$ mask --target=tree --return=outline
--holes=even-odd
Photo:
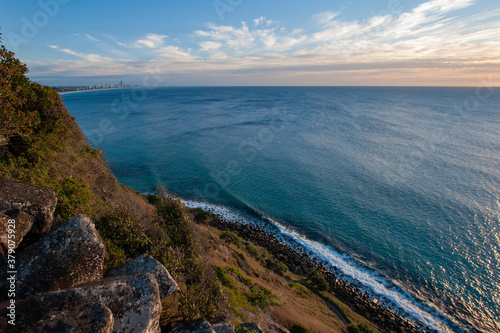
[[[0,47],[0,136],[8,141],[14,136],[26,137],[31,133],[40,120],[37,111],[32,109],[27,108],[27,99],[30,94],[31,86],[31,82],[25,75],[28,71],[28,67],[15,57],[13,52],[8,51],[6,47],[2,44]]]

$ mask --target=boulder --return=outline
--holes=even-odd
[[[205,319],[199,318],[201,319],[191,320],[183,323],[173,329],[170,333],[215,333],[215,332],[209,322],[208,323]]]
[[[162,299],[176,292],[179,288],[175,280],[171,276],[167,269],[157,260],[147,254],[143,254],[128,262],[106,273],[104,277],[112,277],[132,275],[146,272],[150,273],[156,278],[159,287],[160,295]]]
[[[0,263],[0,301],[6,300],[8,290],[7,271],[17,270],[16,283],[17,281],[16,299],[28,298],[46,292],[69,288],[82,283],[102,279],[104,258],[106,254],[105,244],[97,232],[90,218],[84,215],[78,215],[41,239],[36,243],[30,246],[24,251],[16,255],[15,267],[8,267],[5,261]]]
[[[75,293],[67,292],[53,292],[18,302],[15,307],[15,326],[8,323],[11,319],[8,315],[10,311],[7,307],[0,310],[0,332],[17,332],[21,333],[30,332],[79,332],[111,333],[113,330],[114,319],[111,310],[103,304],[99,302],[91,303],[82,296]]]
[[[29,231],[32,228],[34,219],[32,216],[18,209],[12,209],[0,214],[0,246],[6,255],[9,247],[8,237],[9,233],[9,224],[12,234],[10,234],[15,236],[9,240],[11,240],[11,249],[15,249],[21,242],[23,238]],[[16,222],[13,223],[7,223],[12,220]]]
[[[83,297],[87,302],[94,303],[102,303],[110,309],[114,317],[114,322],[113,331],[124,333],[132,332],[137,333],[156,333],[160,331],[159,322],[162,308],[158,285],[154,276],[149,273],[143,273],[132,276],[108,278],[103,280],[81,285],[66,291],[60,291],[60,293],[69,293]]]
[[[231,321],[226,321],[222,322],[212,325],[213,330],[217,333],[234,333],[234,326]]]
[[[0,212],[17,209],[33,216],[34,222],[29,234],[35,237],[40,237],[47,233],[50,229],[53,221],[55,206],[56,208],[57,198],[55,192],[50,189],[19,182],[15,182],[4,178],[0,178]]]

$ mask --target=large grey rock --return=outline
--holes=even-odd
[[[159,321],[161,313],[161,301],[159,293],[158,285],[154,276],[149,273],[144,273],[131,276],[109,278],[78,286],[67,291],[60,291],[60,293],[69,293],[83,297],[89,302],[94,303],[102,303],[110,309],[114,317],[114,322],[113,331],[124,333],[132,332],[137,333],[156,333],[160,331],[159,325]]]
[[[50,189],[19,182],[15,182],[4,178],[0,178],[0,212],[10,211],[8,210],[18,209],[34,217],[34,223],[29,234],[35,236],[39,237],[45,234],[50,230],[53,220],[57,199],[55,192]]]
[[[208,323],[205,319],[199,318],[201,319],[191,320],[183,323],[173,329],[170,333],[215,333],[215,332],[209,322]]]
[[[17,248],[21,242],[24,236],[29,232],[33,225],[34,218],[30,215],[24,212],[17,209],[13,209],[0,214],[0,247],[2,252],[6,254],[8,253],[9,245],[9,240],[10,240],[10,248],[13,249]],[[14,221],[14,223],[9,223],[9,221]],[[9,235],[9,228],[11,232]],[[12,237],[10,239],[8,237]]]
[[[78,215],[44,237],[21,253],[17,254],[15,267],[9,267],[6,262],[0,262],[0,301],[6,299],[8,290],[7,271],[17,270],[16,280],[17,284],[16,293],[17,299],[28,298],[46,292],[69,288],[82,283],[102,279],[104,258],[106,254],[105,244],[97,232],[90,218],[84,215]]]
[[[160,296],[162,299],[176,292],[179,288],[175,280],[171,276],[167,269],[157,260],[147,254],[143,254],[126,263],[106,273],[104,277],[111,277],[133,275],[146,272],[151,273],[157,280],[160,292]]]
[[[222,322],[212,325],[213,330],[217,333],[234,333],[234,326],[231,321],[226,321]]]
[[[82,333],[86,332],[103,333],[112,333],[114,321],[111,310],[103,304],[99,302],[95,303],[91,303],[84,297],[75,293],[63,291],[65,292],[54,292],[31,298],[17,303],[15,307],[15,327],[7,322],[13,318],[8,316],[11,310],[6,308],[0,309],[0,332],[17,332],[21,333],[36,332],[69,332]]]

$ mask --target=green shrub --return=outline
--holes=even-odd
[[[326,291],[330,288],[327,282],[322,274],[316,271],[312,271],[309,275],[308,278],[312,286],[319,291]]]
[[[106,215],[105,215],[95,222],[96,227],[100,234],[114,252],[113,257],[108,258],[110,261],[106,264],[108,266],[117,260],[120,260],[124,257],[132,259],[144,253],[150,253],[150,242],[144,232],[145,231],[140,222],[132,215],[128,211],[114,211]]]
[[[189,209],[190,213],[193,214],[193,217],[196,223],[207,223],[211,221],[215,218],[216,218],[216,215],[199,207],[197,208],[193,208]]]
[[[83,179],[79,179],[67,178],[60,184],[56,188],[57,199],[56,213],[60,214],[63,220],[67,220],[82,212],[88,215],[92,215],[93,209],[90,204],[98,200],[96,196],[91,192],[88,186]]]
[[[223,292],[222,287],[212,267],[207,265],[199,258],[188,261],[192,267],[186,271],[184,276],[180,278],[182,293],[179,302],[179,310],[185,320],[204,318],[208,320],[221,317],[226,315],[227,305],[227,300]]]
[[[257,331],[253,330],[252,330],[242,326],[237,326],[234,332],[237,333],[254,333]]]
[[[273,258],[268,258],[265,260],[265,264],[266,268],[267,268],[274,271],[280,275],[282,275],[287,272],[288,272],[288,268],[285,264],[280,261]]]
[[[249,299],[253,304],[258,306],[263,309],[264,309],[271,305],[278,305],[280,304],[276,301],[278,298],[272,291],[264,287],[260,287],[260,288],[253,287],[250,291]]]
[[[250,243],[247,243],[245,246],[246,249],[249,254],[256,259],[260,261],[260,260],[263,255],[264,254],[260,251],[254,246]]]
[[[240,281],[244,283],[245,285],[250,287],[254,285],[253,281],[249,278],[245,277],[238,269],[231,267],[227,270],[233,273],[238,277]]]
[[[292,333],[310,333],[311,331],[301,324],[297,323],[295,323],[291,326],[290,331]]]
[[[238,248],[242,247],[241,239],[239,237],[235,232],[229,231],[225,231],[220,235],[220,239],[224,241],[229,244],[231,243],[236,245]]]
[[[180,199],[168,196],[170,197],[156,199],[154,200],[160,219],[160,223],[165,229],[171,240],[171,245],[181,248],[183,253],[188,256],[192,256],[195,254],[195,250],[194,246],[195,242],[193,232],[191,228],[190,222],[186,214],[186,207],[181,203]]]
[[[227,287],[234,290],[235,286],[233,279],[232,279],[224,268],[217,266],[215,266],[214,269],[217,278],[218,278],[222,285]]]

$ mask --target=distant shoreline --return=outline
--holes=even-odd
[[[102,90],[122,89],[129,88],[133,88],[137,86],[131,86],[129,87],[117,87],[105,88],[87,89],[83,89],[79,90],[75,89],[75,90],[62,91],[58,91],[56,90],[58,94],[62,95],[63,94],[73,93],[78,92],[86,92]]]

